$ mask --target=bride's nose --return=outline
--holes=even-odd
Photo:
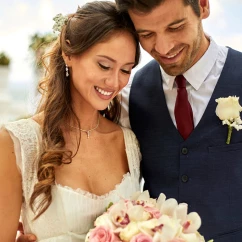
[[[113,88],[118,88],[119,86],[119,73],[117,72],[113,72],[115,73],[111,73],[113,74],[109,76],[105,79],[105,83],[108,87]]]

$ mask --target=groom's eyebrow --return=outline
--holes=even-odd
[[[140,29],[136,30],[137,35],[138,34],[146,32],[152,32],[154,31],[148,30],[143,30],[141,29],[139,30]]]
[[[181,18],[183,19],[179,19],[174,21],[169,24],[168,24],[167,28],[168,26],[168,28],[173,26],[174,25],[178,24],[185,21],[187,19],[185,18]],[[136,32],[138,34],[148,32],[154,32],[154,31],[146,29],[137,29]]]
[[[179,19],[174,21],[167,26],[170,27],[174,25],[178,24],[185,21],[187,19],[185,18],[181,18],[183,19]]]

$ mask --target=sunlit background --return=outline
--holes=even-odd
[[[53,18],[57,13],[67,14],[76,11],[77,7],[89,1],[83,0],[74,0],[70,1],[56,0],[1,0],[0,17],[0,52],[4,52],[9,56],[11,60],[8,74],[2,74],[0,65],[0,123],[6,121],[13,120],[30,115],[34,112],[36,105],[36,88],[38,77],[36,73],[36,69],[33,52],[29,48],[31,37],[35,34],[43,35],[52,32]],[[209,18],[204,21],[204,28],[207,33],[213,37],[218,44],[229,46],[235,49],[242,51],[242,0],[210,0],[211,13]],[[143,52],[141,62],[134,72],[141,67],[151,59],[147,53]]]

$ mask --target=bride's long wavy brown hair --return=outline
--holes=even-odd
[[[43,79],[39,84],[39,90],[42,96],[40,103],[37,110],[37,114],[43,112],[44,116],[42,126],[42,153],[39,158],[38,163],[38,170],[37,174],[38,182],[34,187],[30,200],[30,205],[35,214],[35,220],[47,210],[52,200],[51,189],[55,182],[55,168],[63,164],[68,164],[72,162],[72,159],[75,154],[65,148],[65,140],[63,134],[62,127],[71,120],[78,123],[80,128],[79,121],[72,107],[72,98],[70,90],[70,83],[71,77],[66,77],[65,72],[65,63],[61,54],[64,53],[68,56],[73,55],[80,55],[89,48],[98,43],[106,40],[115,33],[126,31],[132,35],[136,44],[136,52],[135,65],[137,65],[139,60],[140,52],[138,40],[134,27],[128,15],[119,13],[114,3],[101,1],[88,3],[82,7],[78,7],[76,13],[69,15],[67,23],[63,26],[59,37],[53,45],[53,47],[49,53],[45,55],[44,59],[45,75]],[[112,101],[107,109],[99,112],[108,119],[118,123],[120,112],[120,102],[116,96]],[[79,136],[78,148],[80,144],[80,138]],[[119,53],[122,54],[122,49]]]

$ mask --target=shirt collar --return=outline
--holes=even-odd
[[[197,63],[196,63],[189,69],[184,73],[183,74],[187,81],[192,85],[194,89],[198,90],[210,72],[214,65],[216,61],[219,52],[219,48],[218,46],[211,37],[207,37],[210,39],[210,44],[208,49],[207,50]],[[166,84],[169,90],[172,90],[174,84],[175,76],[171,76],[169,75],[160,67],[162,75],[163,80]]]

